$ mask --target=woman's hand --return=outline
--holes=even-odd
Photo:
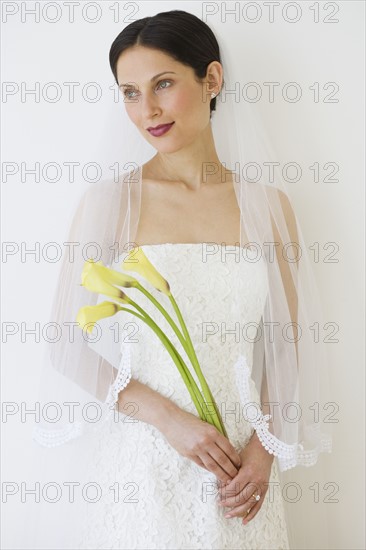
[[[169,417],[161,429],[170,445],[177,450],[179,454],[190,459],[200,466],[215,474],[218,479],[223,483],[230,481],[237,475],[241,462],[240,456],[228,439],[224,436],[212,425],[200,419],[194,415],[179,408],[177,408]]]
[[[248,443],[239,454],[240,455],[242,464],[236,477],[224,487],[220,488],[221,501],[218,505],[233,508],[225,514],[225,517],[244,517],[242,522],[245,526],[250,520],[254,518],[262,506],[268,487],[272,464],[274,456],[268,453],[262,445],[254,431],[252,436]],[[260,494],[260,499],[256,501],[255,496]]]

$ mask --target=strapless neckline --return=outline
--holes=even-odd
[[[206,242],[194,243],[175,243],[167,242],[165,243],[139,244],[138,247],[145,251],[148,256],[151,251],[151,255],[155,256],[160,249],[164,256],[171,254],[175,256],[174,252],[182,251],[181,254],[186,254],[189,249],[195,254],[205,253],[213,261],[220,256],[220,261],[223,262],[223,254],[226,262],[233,258],[235,264],[244,263],[257,264],[264,261],[260,250],[258,258],[258,250],[247,247],[242,247],[239,245],[230,245]],[[120,264],[122,258],[124,260],[128,253],[124,252],[109,264]],[[238,255],[242,258],[244,262],[238,261]],[[211,246],[216,244],[216,247]]]
[[[167,242],[165,243],[160,243],[146,244],[138,245],[142,248],[152,247],[177,246],[198,246],[202,247],[210,245],[211,246],[217,246],[221,248],[227,247],[232,249],[232,247],[241,249],[249,252],[253,252],[257,253],[257,251],[248,247],[241,247],[240,245],[228,244],[230,245],[225,244],[213,243],[209,242],[191,243],[175,243]]]

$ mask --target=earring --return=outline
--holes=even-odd
[[[213,91],[211,94],[211,98],[212,100],[215,96],[216,98],[216,95]]]

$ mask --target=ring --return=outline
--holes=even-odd
[[[260,497],[259,493],[258,495],[253,494],[252,496],[254,496],[256,501],[259,501],[261,497]]]

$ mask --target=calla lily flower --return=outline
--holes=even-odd
[[[117,304],[109,301],[105,301],[95,306],[85,306],[80,309],[77,315],[76,321],[77,321],[83,330],[84,330],[85,325],[88,325],[85,330],[90,334],[93,330],[95,323],[101,319],[106,318],[112,316],[122,308]]]
[[[82,284],[87,290],[115,298],[125,303],[129,303],[130,301],[129,297],[121,290],[114,285],[116,284],[131,286],[135,286],[139,283],[134,278],[121,274],[117,271],[111,270],[107,267],[103,266],[101,262],[95,262],[91,259],[88,259],[84,265],[81,278]]]
[[[90,275],[94,278],[98,273],[98,276],[102,278],[110,284],[125,287],[134,287],[138,286],[138,282],[135,278],[112,269],[107,267],[100,261],[95,262],[93,259],[89,259],[85,262],[82,274],[82,284],[84,287],[84,283]]]
[[[128,271],[133,271],[138,273],[142,276],[159,291],[169,296],[171,295],[169,284],[156,269],[146,256],[141,247],[134,247],[128,254],[122,265],[122,269]]]

